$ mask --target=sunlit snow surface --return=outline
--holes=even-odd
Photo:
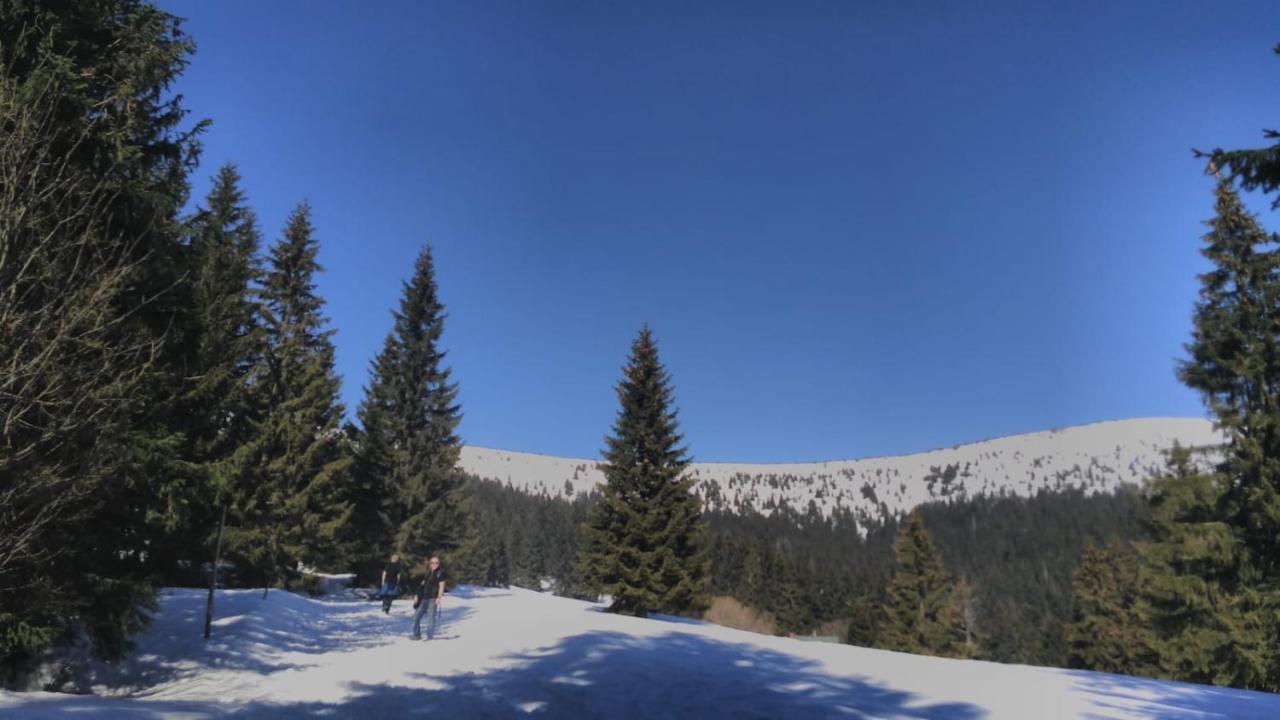
[[[601,613],[600,606],[519,589],[459,588],[446,596],[440,637],[430,641],[410,641],[410,607],[402,600],[387,617],[373,601],[313,600],[277,591],[220,591],[213,640],[201,641],[205,593],[186,589],[165,592],[155,624],[140,638],[137,652],[118,667],[99,667],[81,681],[94,695],[0,693],[0,718],[258,718],[347,717],[380,720],[399,717],[502,718],[512,717],[927,718],[935,720],[1073,718],[1124,718],[1269,720],[1280,717],[1280,696],[1074,671],[933,658],[766,636],[675,618],[638,619]]]

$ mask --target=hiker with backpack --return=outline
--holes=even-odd
[[[427,615],[427,640],[433,639],[435,633],[439,610],[446,587],[446,574],[437,555],[432,555],[428,562],[426,575],[417,592],[414,604],[415,609],[413,631],[410,638],[417,640],[421,638],[420,626],[424,615]]]

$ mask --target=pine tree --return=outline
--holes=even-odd
[[[255,486],[236,496],[240,503],[228,536],[229,555],[238,556],[256,580],[265,584],[286,584],[293,578],[296,564],[327,565],[345,561],[340,539],[351,512],[349,475],[351,462],[348,445],[341,428],[342,408],[339,399],[339,380],[334,371],[334,350],[313,277],[322,270],[316,258],[318,250],[307,204],[303,203],[291,214],[282,238],[272,249],[263,288],[265,325],[269,339],[263,384],[268,405],[261,427],[259,477],[254,479]]]
[[[630,358],[617,389],[621,406],[604,454],[606,483],[590,520],[587,545],[579,560],[580,573],[594,586],[613,597],[610,611],[645,616],[649,611],[688,612],[705,608],[709,569],[702,548],[701,505],[692,488],[693,481],[682,474],[689,462],[686,447],[682,447],[668,374],[659,361],[657,348],[649,328],[645,326],[632,346]]]
[[[1148,658],[1150,642],[1138,612],[1138,562],[1134,552],[1116,542],[1105,547],[1089,546],[1083,552],[1081,561],[1073,575],[1074,617],[1065,629],[1070,667],[1122,674],[1149,674],[1153,671]]]
[[[919,513],[913,512],[905,520],[899,530],[894,549],[897,569],[887,588],[882,623],[879,633],[880,647],[897,651],[945,656],[960,655],[963,627],[954,597],[954,586],[947,574],[929,533]]]
[[[172,401],[183,376],[175,361],[181,337],[183,251],[179,220],[200,123],[184,131],[182,102],[166,92],[194,48],[174,17],[146,3],[127,0],[92,0],[81,3],[1,3],[0,13],[0,175],[5,178],[0,196],[0,428],[0,586],[0,672],[23,664],[65,633],[72,621],[88,630],[97,652],[110,657],[126,650],[128,634],[142,626],[152,593],[150,555],[166,510],[157,487],[165,476],[145,470],[174,440]]]
[[[397,551],[414,558],[461,549],[468,543],[471,524],[463,492],[465,476],[457,469],[461,443],[455,432],[461,417],[456,384],[450,382],[451,370],[442,364],[446,353],[440,348],[445,312],[438,296],[430,247],[424,247],[416,262],[413,277],[405,285],[393,327],[372,367],[371,379],[358,414],[363,426],[359,466],[361,494],[357,513],[362,554],[367,565],[385,552],[378,546],[392,540]],[[380,534],[394,533],[393,539]]]

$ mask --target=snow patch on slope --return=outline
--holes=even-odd
[[[1007,437],[911,455],[810,463],[778,464],[692,463],[688,472],[696,481],[695,488],[709,509],[768,513],[783,503],[801,513],[812,507],[826,518],[839,509],[861,519],[900,515],[925,502],[946,498],[998,495],[1032,496],[1041,489],[1062,490],[1076,487],[1090,493],[1113,492],[1125,483],[1139,484],[1164,467],[1167,450],[1176,442],[1188,447],[1203,448],[1221,445],[1223,438],[1208,420],[1189,418],[1157,418],[1113,421]],[[599,460],[565,458],[467,446],[461,452],[460,468],[476,476],[497,481],[533,494],[571,497],[594,490],[604,479]]]

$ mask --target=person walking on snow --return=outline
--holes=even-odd
[[[390,562],[385,565],[381,578],[381,587],[382,607],[384,614],[388,614],[394,599],[398,594],[399,590],[400,563],[398,554],[392,554]]]
[[[437,555],[432,555],[429,560],[427,569],[428,573],[418,590],[414,605],[415,609],[413,631],[411,637],[416,640],[421,638],[420,626],[423,616],[427,614],[427,640],[433,639],[435,633],[439,610],[446,585],[446,574]]]

